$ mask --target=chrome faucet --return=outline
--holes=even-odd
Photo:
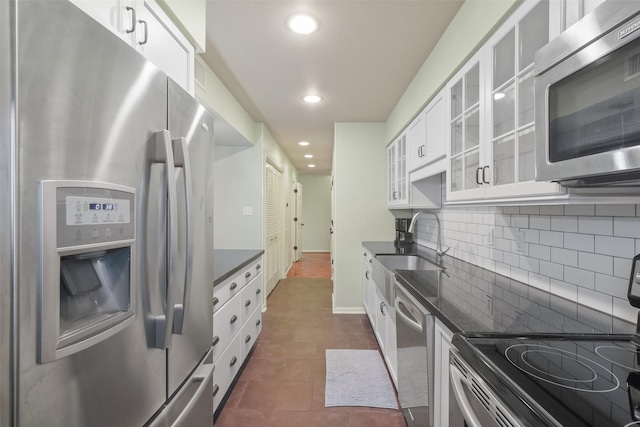
[[[443,250],[442,245],[442,236],[441,223],[438,216],[436,212],[429,210],[420,210],[413,216],[407,231],[413,234],[414,230],[418,217],[424,214],[429,214],[433,215],[436,221],[437,225],[437,231],[436,254],[436,262],[441,262],[444,256],[450,248]]]

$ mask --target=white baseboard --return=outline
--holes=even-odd
[[[304,250],[301,252],[306,253],[330,253],[330,250]]]
[[[332,313],[335,314],[366,314],[366,312],[364,308],[364,306],[356,307],[335,307],[335,294],[332,293]]]

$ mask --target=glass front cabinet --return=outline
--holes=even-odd
[[[409,201],[408,186],[407,153],[407,132],[405,129],[387,148],[387,206],[399,206],[408,205]]]
[[[535,52],[549,41],[549,0],[536,2],[528,2],[515,12],[451,80],[446,87],[446,94],[449,105],[449,169],[447,176],[447,201],[528,197],[562,193],[561,187],[555,183],[535,182],[534,63]]]

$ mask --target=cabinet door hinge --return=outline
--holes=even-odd
[[[296,246],[294,246],[293,249],[296,250],[299,248]]]
[[[297,222],[298,220],[298,218],[296,217],[294,217],[294,222]]]

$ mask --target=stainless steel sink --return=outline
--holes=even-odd
[[[376,257],[381,264],[389,271],[398,270],[442,270],[442,268],[416,255],[378,255]]]

